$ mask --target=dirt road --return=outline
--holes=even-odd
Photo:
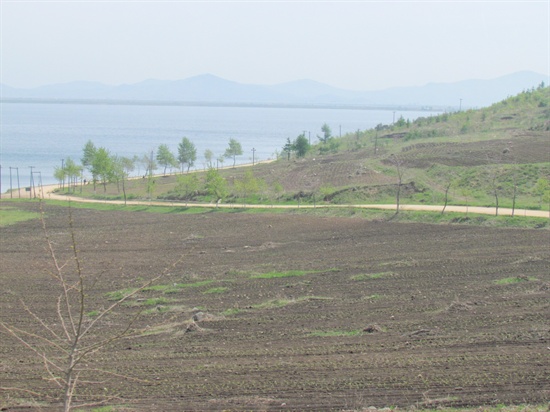
[[[396,208],[396,204],[371,204],[349,205],[260,205],[227,204],[221,203],[216,207],[225,208],[274,208],[285,209],[308,208],[347,208],[351,207],[358,208],[391,210]],[[56,185],[43,186],[44,199],[49,199],[71,201],[75,202],[98,203],[124,204],[124,200],[100,200],[78,197],[67,195],[60,195],[53,192],[59,187]],[[125,202],[129,205],[173,206],[186,206],[212,208],[217,206],[213,203],[195,203],[156,201],[137,201],[134,200]],[[495,215],[495,207],[457,206],[448,205],[445,209],[446,212],[471,213],[480,214]],[[521,209],[515,209],[514,216],[550,218],[550,211],[545,211]],[[400,210],[409,210],[439,212],[443,211],[443,206],[439,205],[406,205],[400,205]],[[498,208],[498,214],[502,216],[512,216],[512,209],[508,208]]]

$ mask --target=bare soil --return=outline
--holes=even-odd
[[[97,369],[119,374],[95,379],[100,384],[81,384],[76,401],[100,400],[113,395],[112,404],[125,405],[125,410],[175,411],[188,410],[358,410],[370,406],[426,407],[529,403],[541,404],[550,400],[550,249],[549,231],[377,222],[351,218],[323,218],[296,213],[270,214],[212,212],[167,215],[73,209],[74,231],[82,265],[89,280],[98,279],[88,291],[89,311],[110,305],[106,293],[138,285],[160,273],[168,273],[159,283],[166,289],[144,291],[97,329],[101,337],[122,327],[149,298],[164,298],[163,302],[146,309],[132,327],[132,337],[117,342],[93,357],[87,364],[93,379]],[[0,229],[0,320],[20,328],[38,333],[43,331],[18,300],[22,298],[34,312],[55,328],[58,287],[49,275],[52,267],[39,221],[29,221]],[[38,358],[4,332],[0,337],[0,386],[24,388],[37,393],[32,400],[54,409],[58,406],[45,396],[57,394]],[[70,260],[71,248],[67,208],[46,206],[46,221],[60,261]],[[0,391],[0,408],[28,405],[31,395],[11,390]],[[38,203],[16,203],[9,206],[37,211]],[[289,272],[286,277],[260,276],[272,272]],[[496,282],[509,278],[518,282]]]

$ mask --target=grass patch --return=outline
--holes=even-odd
[[[261,274],[253,275],[252,274],[251,278],[256,279],[266,279],[279,278],[292,277],[303,276],[311,273],[315,273],[314,271],[292,270],[291,271],[279,272],[270,272]]]
[[[148,309],[142,312],[144,315],[148,315],[165,313],[171,310],[172,308],[169,306],[159,306],[157,307]]]
[[[376,279],[385,278],[394,275],[394,273],[392,272],[379,272],[381,273],[367,274],[360,274],[352,276],[351,279],[355,281],[362,281]]]
[[[383,296],[379,294],[374,294],[372,295],[371,295],[363,297],[364,301],[365,300],[373,301],[381,299]]]
[[[137,288],[127,288],[120,290],[106,293],[105,297],[106,296],[108,300],[113,301],[118,301],[133,293],[137,292]]]
[[[171,284],[155,285],[144,288],[143,291],[152,291],[161,292],[165,294],[179,293],[182,289],[191,288],[195,288],[199,287],[206,286],[214,282],[213,280],[206,280],[190,283],[177,283]]]
[[[92,311],[91,311],[87,313],[86,314],[87,317],[95,317],[99,315],[99,311],[98,310],[94,310]]]
[[[497,284],[500,285],[504,285],[515,284],[524,282],[529,281],[534,281],[538,280],[537,278],[524,276],[517,276],[513,277],[510,277],[497,280],[493,281]]]
[[[334,330],[330,331],[318,331],[310,332],[308,335],[312,337],[338,337],[357,336],[361,335],[364,333],[360,330],[343,331],[337,330]]]
[[[211,288],[201,293],[206,294],[220,294],[224,293],[229,290],[227,287],[214,287],[216,288]]]
[[[226,316],[230,316],[235,315],[241,312],[243,310],[239,308],[231,308],[222,312],[222,315]]]
[[[21,222],[40,218],[40,214],[35,212],[30,212],[17,209],[9,207],[2,207],[0,210],[0,227],[12,225]]]
[[[330,270],[318,271],[312,270],[308,271],[302,270],[293,270],[281,272],[270,272],[259,274],[250,275],[252,279],[271,279],[276,278],[297,277],[302,276],[310,274],[315,274],[329,272],[336,272],[340,269],[328,269]]]

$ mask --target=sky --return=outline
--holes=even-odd
[[[161,1],[94,1],[1,0],[0,5],[0,82],[13,87],[29,88],[43,85],[76,81],[94,81],[112,85],[136,83],[148,79],[177,80],[207,73],[241,83],[270,85],[303,79],[309,79],[344,89],[366,91],[405,86],[420,86],[430,83],[448,83],[471,79],[490,79],[525,70],[548,75],[550,71],[550,0],[492,1],[475,0],[327,1],[229,1]]]

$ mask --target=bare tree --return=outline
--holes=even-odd
[[[395,215],[399,214],[400,203],[401,187],[402,187],[405,170],[405,167],[403,159],[393,154],[390,157],[390,163],[396,168],[397,178],[398,178],[396,194],[396,210]]]
[[[85,315],[91,311],[88,302],[88,297],[97,280],[97,276],[88,276],[84,274],[78,250],[71,209],[69,207],[69,227],[72,256],[61,264],[46,226],[43,208],[41,203],[41,221],[50,259],[53,264],[54,269],[50,274],[61,290],[56,300],[56,322],[48,322],[22,300],[21,303],[28,314],[40,327],[41,332],[34,332],[0,321],[0,329],[11,336],[40,359],[48,378],[58,389],[59,396],[54,399],[63,402],[63,412],[72,410],[77,387],[81,385],[90,385],[94,383],[86,379],[90,374],[132,379],[132,378],[104,370],[92,369],[86,362],[95,354],[114,342],[127,336],[140,313],[136,313],[128,323],[110,333],[100,332],[99,328],[109,315],[112,315],[119,306],[162,277],[165,273],[158,275],[127,293],[106,307],[96,311],[96,316],[92,318]],[[101,395],[101,400],[88,403],[78,403],[77,407],[84,407],[108,402],[115,397],[106,398]],[[12,388],[0,387],[1,390],[8,390],[35,395],[39,394],[22,388]]]

